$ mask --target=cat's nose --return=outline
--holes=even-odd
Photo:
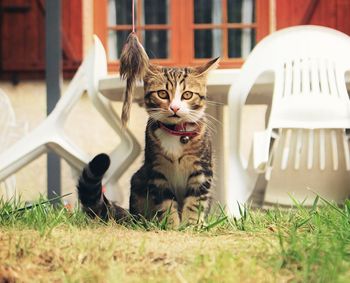
[[[180,107],[178,106],[170,106],[170,109],[175,113],[179,111]]]

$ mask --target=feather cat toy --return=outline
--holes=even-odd
[[[124,97],[124,101],[122,111],[122,122],[125,127],[129,119],[130,113],[130,109],[132,102],[133,94],[135,90],[136,80],[143,80],[149,66],[149,59],[143,47],[140,43],[135,32],[132,32],[128,37],[124,47],[121,54],[120,63],[120,72],[121,78],[126,79],[126,87]]]

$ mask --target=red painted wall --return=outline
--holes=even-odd
[[[276,0],[277,20],[277,27],[278,29],[290,26],[304,24],[310,24],[327,26],[341,31],[350,35],[350,0],[280,0]]]
[[[15,80],[19,78],[44,78],[45,60],[45,0],[0,0],[1,20],[0,78],[11,78]],[[81,0],[62,0],[62,31],[63,65],[65,76],[69,76],[74,73],[81,61],[82,57],[82,4]]]

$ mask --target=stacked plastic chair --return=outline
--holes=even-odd
[[[229,189],[226,193],[227,207],[231,213],[238,216],[238,203],[245,204],[259,186],[263,186],[263,199],[266,203],[292,205],[292,197],[307,204],[313,201],[312,196],[319,194],[325,198],[340,202],[350,195],[350,158],[349,151],[350,103],[345,80],[346,71],[350,71],[350,37],[338,31],[329,28],[316,26],[297,26],[278,31],[265,38],[256,46],[247,59],[237,80],[232,86],[229,93],[230,123],[230,146]],[[259,76],[266,72],[272,72],[274,76],[274,86],[271,103],[268,107],[267,125],[265,130],[254,133],[249,157],[244,156],[240,142],[241,135],[244,134],[244,121],[242,121],[242,110],[251,89]]]
[[[107,63],[105,51],[99,39],[95,35],[93,46],[79,68],[67,89],[50,114],[40,125],[5,151],[0,154],[0,181],[5,179],[20,169],[46,152],[51,151],[66,160],[69,165],[75,170],[80,172],[85,165],[92,157],[82,150],[65,134],[64,125],[69,114],[86,90],[96,108],[120,138],[120,142],[116,148],[110,155],[112,160],[111,166],[106,175],[104,182],[109,194],[113,196],[113,191],[119,190],[116,186],[117,181],[124,172],[134,160],[140,152],[140,147],[130,131],[122,129],[121,121],[113,109],[109,101],[99,93],[98,88],[99,79],[107,75]]]

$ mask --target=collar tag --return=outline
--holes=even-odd
[[[180,142],[183,144],[187,144],[188,143],[190,139],[189,136],[181,136],[180,138]]]

